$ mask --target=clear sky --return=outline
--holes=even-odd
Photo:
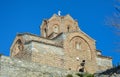
[[[120,39],[116,36],[115,35],[113,29],[108,26],[105,25],[106,19],[106,17],[112,16],[115,10],[113,7],[114,3],[113,0],[0,0],[0,53],[5,54],[3,55],[9,56],[10,48],[11,45],[16,36],[17,33],[29,32],[35,34],[40,35],[40,31],[39,27],[41,24],[43,19],[50,18],[54,13],[58,14],[56,13],[60,10],[62,12],[61,15],[63,15],[70,14],[73,18],[78,20],[79,24],[79,27],[86,33],[94,39],[96,40],[96,48],[102,51],[102,54],[106,56],[110,56],[113,57],[113,63],[115,64],[119,62],[120,62],[120,51],[119,53],[115,51],[117,47],[116,44],[119,40]]]

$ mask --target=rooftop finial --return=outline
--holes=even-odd
[[[59,9],[58,13],[59,17],[61,15],[61,11]]]

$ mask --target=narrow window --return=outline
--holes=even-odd
[[[80,50],[81,49],[81,45],[78,41],[76,44],[76,49]]]
[[[69,33],[70,28],[68,25],[67,30]]]
[[[46,31],[46,27],[44,30],[45,34],[47,30]]]
[[[46,37],[47,31],[45,27],[44,32],[44,37]]]

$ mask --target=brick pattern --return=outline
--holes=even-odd
[[[98,65],[98,59],[97,61],[98,55],[96,51],[95,40],[90,37],[79,29],[78,24],[73,18],[68,15],[64,16],[62,16],[52,15],[54,16],[49,19],[44,21],[43,22],[41,26],[41,37],[35,35],[29,34],[19,34],[15,40],[11,48],[11,53],[14,53],[10,56],[17,58],[22,59],[29,61],[35,62],[41,64],[45,64],[49,66],[52,66],[65,69],[70,70],[78,71],[82,66],[80,65],[84,59],[85,61],[85,72],[94,73],[98,71],[100,69],[104,70],[108,69],[105,67],[107,67],[111,68],[112,66],[112,59],[108,59],[108,60],[110,63],[106,66],[103,65],[101,66]],[[18,47],[16,43],[18,39],[21,40],[23,46],[23,50],[21,52],[18,48],[18,50],[14,50]],[[100,58],[101,60],[106,59],[106,57],[102,58]],[[62,35],[63,36],[59,37],[61,33]],[[17,53],[17,54],[13,54],[15,53]],[[45,34],[46,31],[46,36]],[[54,29],[56,30],[53,30]],[[77,45],[78,44],[80,45]]]

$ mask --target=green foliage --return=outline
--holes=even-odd
[[[73,77],[72,74],[69,74],[65,77]]]
[[[76,75],[80,77],[94,77],[94,75],[92,74],[85,73],[83,74],[77,73]]]
[[[77,73],[76,74],[77,76],[82,77],[83,77],[83,74]]]

